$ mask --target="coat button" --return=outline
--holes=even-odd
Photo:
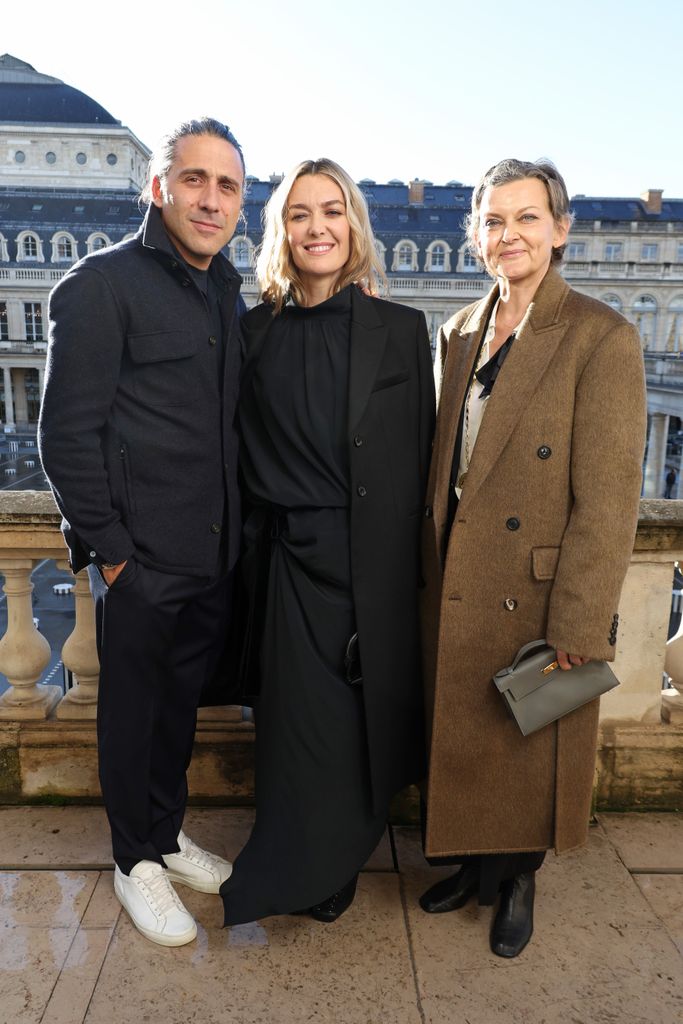
[[[424,510],[424,514],[427,519],[432,518],[433,514],[433,509],[431,505],[427,505]]]
[[[518,607],[518,603],[515,599],[511,598],[506,598],[504,602],[504,608],[509,611],[513,611]]]
[[[215,336],[210,336],[208,340],[209,345],[213,347],[214,346],[216,346],[217,342],[217,340]]]
[[[96,551],[92,550],[89,553],[89,557],[92,558],[96,558],[97,556]]]
[[[616,637],[612,636],[610,636],[609,641],[608,641],[610,646],[615,646],[616,644]]]
[[[551,455],[552,451],[550,447],[546,445],[543,445],[538,448],[537,453],[538,457],[544,460],[548,459]]]
[[[509,530],[514,531],[518,530],[520,527],[520,520],[516,517],[509,517],[506,522],[506,526]]]
[[[367,489],[362,485],[360,485],[357,489],[357,493],[360,497],[364,497],[367,493]]]
[[[175,270],[176,269],[177,269],[179,265],[177,261],[176,260],[172,260],[170,264],[171,268]]]
[[[363,438],[359,435],[355,435],[353,442],[356,447],[360,447],[362,446],[364,442]]]
[[[217,523],[212,523],[210,529],[213,534],[219,534],[221,531],[221,525]]]

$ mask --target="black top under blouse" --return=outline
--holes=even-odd
[[[307,507],[345,507],[349,505],[349,471],[347,434],[351,305],[351,285],[313,308],[289,304],[274,318],[258,358],[258,364],[245,383],[240,399],[241,465],[250,501],[288,508]]]

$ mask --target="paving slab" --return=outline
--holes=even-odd
[[[604,833],[598,828],[591,830],[588,846],[558,858],[550,855],[538,876],[534,937],[525,951],[511,962],[494,956],[487,945],[493,910],[472,902],[460,911],[442,915],[426,915],[417,904],[418,895],[439,878],[453,872],[454,868],[430,868],[423,859],[418,835],[412,830],[395,829],[396,848],[405,896],[418,989],[427,1024],[614,1024],[680,1024],[683,1019],[683,959],[669,934],[625,868]]]
[[[110,834],[104,807],[69,806],[59,807],[30,806],[26,807],[0,807],[0,870],[36,868],[112,870],[113,866]],[[208,808],[188,807],[183,829],[201,846],[233,861],[248,838],[254,819],[254,811],[250,808]],[[370,871],[391,871],[395,868],[387,829],[365,868]]]
[[[644,872],[683,872],[683,813],[600,813],[597,818],[629,871],[637,873]]]
[[[675,874],[640,874],[634,877],[643,895],[668,932],[683,958],[683,875]]]
[[[155,1024],[297,1024],[308,1021],[327,1024],[421,1024],[397,874],[375,872],[362,874],[355,903],[339,921],[327,926],[296,915],[270,918],[257,923],[222,929],[222,910],[219,899],[182,889],[182,898],[198,921],[198,940],[180,949],[165,949],[151,944],[136,932],[125,915],[121,915],[85,1018],[86,1024],[140,1024],[143,1020]]]
[[[27,871],[0,873],[0,1024],[38,1024],[42,1019],[51,994],[67,960],[82,919],[98,879],[97,873]]]

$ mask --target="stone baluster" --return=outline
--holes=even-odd
[[[95,611],[86,570],[82,570],[75,577],[74,597],[75,603],[75,622],[74,629],[65,642],[62,651],[62,663],[73,673],[76,683],[65,695],[57,708],[56,715],[57,719],[96,719],[99,676],[99,663],[96,646],[95,629]],[[58,568],[68,570],[68,563],[57,562]]]
[[[683,724],[683,618],[676,634],[667,642],[664,669],[671,679],[675,690],[665,691],[662,698],[662,719],[666,722]]]
[[[7,677],[11,687],[0,698],[0,720],[45,719],[62,695],[60,686],[38,685],[38,681],[49,662],[51,653],[49,643],[37,630],[33,620],[32,596],[33,586],[30,578],[34,563],[32,559],[3,559],[0,563],[0,572],[5,576],[4,591],[7,597],[7,631],[0,641],[0,669]]]

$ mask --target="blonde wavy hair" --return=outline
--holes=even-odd
[[[263,211],[263,239],[258,251],[256,270],[261,290],[261,299],[273,306],[274,316],[279,313],[290,296],[299,304],[305,304],[305,289],[292,257],[287,237],[287,221],[289,196],[294,183],[305,175],[326,175],[338,185],[343,195],[350,228],[350,254],[337,279],[333,291],[338,292],[351,283],[356,283],[374,294],[387,289],[387,281],[376,247],[366,200],[359,188],[342,167],[328,158],[302,161],[286,175],[270,197]]]

